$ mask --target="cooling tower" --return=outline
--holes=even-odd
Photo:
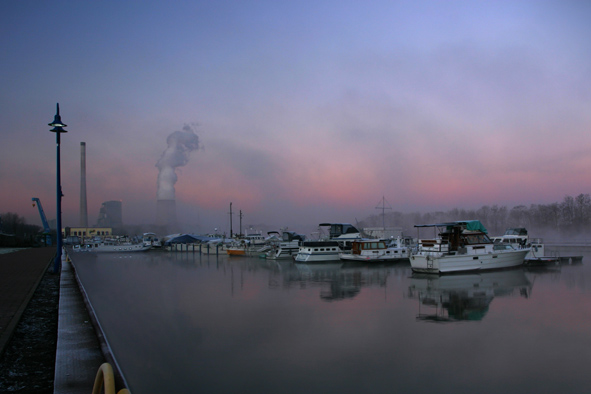
[[[85,142],[81,142],[80,145],[81,159],[80,166],[80,227],[84,228],[88,227],[87,202],[86,185],[86,146]]]
[[[161,225],[168,226],[176,224],[176,204],[175,200],[171,199],[158,199],[157,202],[157,224]]]

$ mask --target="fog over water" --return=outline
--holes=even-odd
[[[132,392],[147,393],[201,391],[206,392],[281,393],[360,393],[422,392],[497,393],[549,392],[586,393],[591,382],[586,367],[591,361],[591,353],[581,350],[591,347],[591,278],[589,249],[561,249],[559,253],[584,255],[583,264],[441,276],[412,275],[409,263],[384,265],[298,264],[264,259],[163,252],[138,253],[125,255],[80,253],[72,255],[73,263],[94,307]]]

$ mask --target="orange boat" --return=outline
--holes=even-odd
[[[233,256],[242,256],[246,255],[246,246],[233,246],[226,249],[228,255]]]

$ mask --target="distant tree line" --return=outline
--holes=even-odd
[[[43,243],[42,234],[42,229],[40,226],[36,225],[27,224],[24,218],[15,213],[8,212],[0,214],[0,246],[9,247],[19,247],[38,246]]]
[[[413,213],[390,212],[383,215],[373,215],[358,223],[358,227],[380,227],[384,224],[388,227],[400,227],[405,235],[417,235],[413,225],[440,223],[459,220],[480,220],[487,229],[490,235],[502,235],[507,228],[518,227],[526,227],[531,237],[543,237],[551,239],[580,238],[591,234],[591,198],[589,194],[580,194],[575,197],[566,195],[562,201],[549,204],[532,204],[528,207],[524,205],[517,205],[510,209],[505,206],[487,205],[475,210],[460,209],[456,208],[445,212]]]

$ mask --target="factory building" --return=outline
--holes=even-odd
[[[117,200],[103,202],[100,209],[98,218],[97,227],[107,227],[118,228],[122,227],[123,223],[122,216],[122,202]]]
[[[65,237],[74,236],[78,237],[82,240],[95,237],[95,236],[106,237],[112,237],[112,228],[106,227],[67,227],[62,230],[62,236]]]

